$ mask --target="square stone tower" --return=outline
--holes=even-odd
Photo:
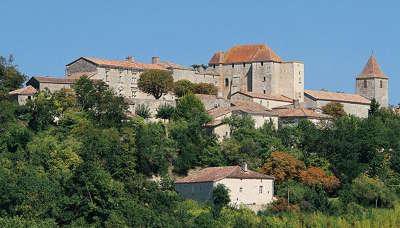
[[[219,74],[223,80],[218,89],[221,97],[228,98],[233,94],[239,91],[244,92],[252,92],[271,95],[283,95],[292,99],[303,102],[304,98],[304,63],[297,61],[283,61],[269,46],[262,44],[249,44],[245,45],[238,45],[231,48],[226,52],[216,52],[209,61],[209,66],[215,69]]]
[[[383,107],[388,107],[389,103],[388,96],[388,82],[389,78],[383,73],[374,55],[372,55],[369,59],[362,72],[357,76],[356,81],[356,93],[367,98],[372,100],[373,98]]]

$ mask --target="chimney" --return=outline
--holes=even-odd
[[[241,165],[241,169],[245,172],[249,171],[248,170],[247,163],[245,162],[244,161]]]
[[[131,56],[127,56],[126,59],[126,61],[133,62],[134,60],[135,59]]]
[[[293,102],[294,108],[300,108],[300,103],[298,99],[295,99]]]
[[[152,64],[159,64],[160,62],[160,57],[156,56],[155,56],[153,57],[152,58]]]

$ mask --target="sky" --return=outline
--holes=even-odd
[[[109,59],[123,59],[127,56],[133,56],[137,61],[150,62],[152,56],[158,56],[162,59],[186,65],[207,63],[215,51],[226,50],[234,45],[243,44],[266,44],[285,60],[299,60],[305,63],[305,89],[324,89],[354,93],[355,89],[355,78],[362,70],[372,52],[376,57],[384,73],[390,77],[389,86],[390,103],[396,105],[400,102],[400,67],[397,61],[400,56],[400,1],[342,0],[329,1],[325,0],[258,1],[254,0],[184,1],[173,0],[167,1],[155,0],[145,1],[113,0],[70,0],[66,1],[42,0],[1,0],[0,7],[0,55],[5,56],[12,54],[20,70],[29,76],[42,75],[63,77],[65,70],[65,65],[81,56],[92,56]]]

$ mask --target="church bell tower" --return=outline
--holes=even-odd
[[[379,103],[381,107],[388,107],[389,103],[388,96],[388,87],[389,79],[382,71],[373,53],[369,59],[367,63],[362,71],[356,78],[356,93],[367,98],[372,100],[374,98]]]

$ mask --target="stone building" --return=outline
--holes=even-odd
[[[37,91],[34,87],[30,86],[28,86],[26,87],[9,92],[9,95],[21,105],[25,105],[29,99],[30,100],[31,100],[35,93],[36,95]]]
[[[38,92],[42,90],[47,89],[51,92],[60,91],[58,90],[65,89],[71,89],[71,87],[74,83],[76,81],[75,79],[67,78],[53,77],[35,76],[30,79],[26,84],[27,86],[31,86],[35,88]]]
[[[305,90],[304,94],[306,107],[314,109],[320,109],[324,106],[331,102],[336,102],[342,104],[345,112],[352,115],[359,117],[364,118],[368,117],[368,113],[370,108],[370,100],[362,96],[357,94],[353,94],[333,92],[323,91]]]
[[[212,121],[207,124],[206,126],[210,131],[216,135],[219,141],[221,141],[226,138],[229,138],[231,134],[231,130],[229,124],[225,123],[224,120],[234,115],[242,116],[246,115],[251,117],[254,122],[254,127],[258,128],[262,127],[265,123],[272,123],[273,127],[277,129],[278,127],[278,115],[270,110],[268,110],[260,104],[250,101],[236,100],[238,101],[232,101],[230,107],[219,107],[209,110],[208,113],[212,118]]]
[[[367,63],[361,73],[357,76],[356,81],[356,93],[367,98],[371,100],[374,98],[382,107],[389,107],[388,93],[389,79],[382,71],[374,55],[371,55]]]
[[[176,180],[175,185],[176,191],[186,198],[204,202],[211,202],[213,195],[213,188],[220,184],[225,185],[229,191],[231,206],[238,207],[242,205],[246,206],[255,211],[258,211],[264,208],[265,206],[273,201],[274,193],[274,177],[255,172],[247,169],[247,165],[245,164],[242,166],[212,167],[203,169],[186,177]]]
[[[284,61],[270,48],[265,45],[239,45],[231,48],[226,52],[218,52],[213,55],[209,62],[209,67],[213,68],[220,75],[222,84],[218,85],[220,93],[223,97],[228,98],[233,94],[237,92],[253,92],[271,95],[283,95],[291,99],[296,100],[303,101],[304,79],[304,64],[296,61]]]
[[[278,107],[293,104],[293,100],[289,98],[282,95],[272,95],[260,93],[250,92],[244,92],[238,91],[231,96],[231,101],[239,101],[237,100],[245,101],[249,101],[257,103],[263,106],[268,109],[272,109]]]

